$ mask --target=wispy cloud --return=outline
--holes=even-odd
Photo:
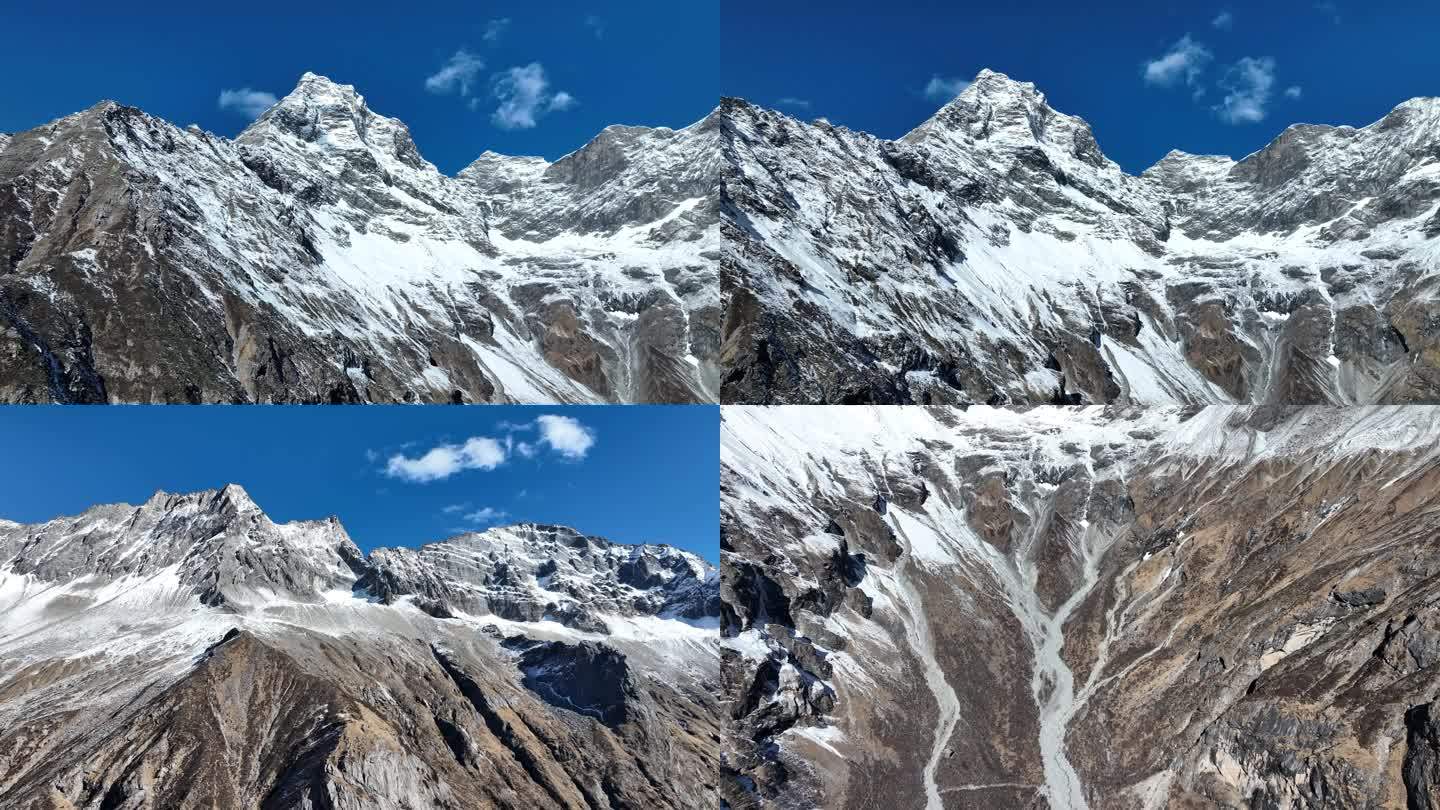
[[[777,104],[783,106],[787,106],[805,109],[809,109],[813,104],[808,100],[794,97],[784,97],[777,100]]]
[[[384,472],[388,476],[415,483],[426,483],[448,478],[464,470],[492,470],[504,463],[506,456],[504,448],[497,440],[487,437],[475,437],[466,440],[463,444],[446,444],[437,446],[416,458],[397,453],[388,459]]]
[[[603,19],[593,13],[584,17],[584,25],[592,30],[594,36],[598,39],[603,39],[605,31],[605,24]]]
[[[453,504],[443,507],[441,511],[444,514],[454,514],[463,512],[471,508],[471,502],[464,502],[462,503]]]
[[[471,87],[484,65],[483,60],[463,48],[455,52],[437,72],[426,78],[425,87],[428,92],[439,94],[458,93],[463,96],[469,95]]]
[[[510,26],[511,20],[509,17],[492,19],[487,22],[482,37],[484,41],[493,43],[499,40]]]
[[[507,517],[508,513],[502,510],[498,510],[492,507],[485,507],[478,510],[465,514],[464,519],[470,523],[480,525],[485,525],[499,522]]]
[[[1234,24],[1234,15],[1228,10],[1223,10],[1210,22],[1214,28],[1222,30],[1230,30]]]
[[[595,430],[572,417],[546,414],[526,423],[501,422],[501,437],[475,436],[458,443],[440,443],[415,456],[403,451],[389,455],[381,469],[383,475],[413,483],[427,483],[443,480],[467,470],[491,471],[517,456],[524,459],[537,459],[546,450],[567,461],[579,461],[584,459],[597,440]],[[470,508],[469,501],[444,507],[442,513],[455,514]],[[519,441],[514,434],[533,430],[538,433],[533,441]],[[378,460],[378,454],[367,453],[367,459]]]
[[[926,85],[922,92],[925,97],[933,101],[948,102],[956,97],[968,87],[971,82],[958,77],[944,77],[937,75],[933,75]]]
[[[1287,87],[1284,91],[1284,97],[1291,99],[1299,99],[1302,97],[1303,91],[1299,85]]]
[[[1275,59],[1268,57],[1243,57],[1227,69],[1219,85],[1227,93],[1214,109],[1225,123],[1238,124],[1259,122],[1266,117],[1268,104],[1275,81]]]
[[[238,89],[226,89],[221,91],[218,98],[218,107],[223,110],[232,111],[252,119],[258,118],[262,114],[277,103],[278,99],[274,94],[245,87]]]
[[[540,440],[554,451],[571,460],[583,459],[595,442],[595,433],[575,419],[569,417],[556,415],[542,415],[537,418],[537,424],[540,430]]]
[[[494,97],[501,102],[492,115],[492,122],[504,129],[526,129],[536,127],[538,119],[551,112],[571,109],[578,102],[571,94],[563,90],[552,92],[543,65],[537,62],[522,66],[512,67],[492,77]]]
[[[1323,0],[1314,4],[1315,10],[1325,16],[1331,19],[1334,24],[1340,24],[1342,20],[1339,5],[1331,0]]]
[[[1211,52],[1200,43],[1192,39],[1190,35],[1186,34],[1161,56],[1143,63],[1143,77],[1147,84],[1165,87],[1171,87],[1181,83],[1191,86],[1197,86],[1206,67],[1212,58]]]

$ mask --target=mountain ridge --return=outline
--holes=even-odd
[[[418,549],[377,549],[364,557],[336,518],[274,524],[239,485],[191,493],[156,493],[139,506],[96,506],[81,514],[30,525],[0,521],[0,752],[0,805],[38,809],[56,806],[186,810],[223,806],[397,810],[423,805],[437,808],[714,807],[715,793],[718,572],[696,556],[669,546],[624,547],[568,529],[532,524],[473,533]]]
[[[627,163],[623,189],[606,194],[605,160],[595,167],[589,192],[562,181],[535,180],[531,220],[545,225],[502,234],[491,226],[527,213],[466,176],[445,176],[423,159],[403,123],[372,112],[354,89],[311,74],[234,140],[173,124],[110,101],[9,138],[0,154],[0,249],[7,277],[0,293],[0,333],[9,348],[0,356],[4,401],[476,402],[713,401],[712,343],[719,304],[705,256],[714,249],[716,215],[704,205],[713,185],[714,163],[683,156],[709,152],[703,131],[646,129],[633,139],[661,138],[670,148],[654,160]],[[149,317],[133,323],[114,311],[117,302]],[[679,183],[660,180],[679,165],[689,167]]]
[[[411,598],[425,611],[444,617],[458,610],[530,621],[551,617],[567,626],[607,633],[604,615],[650,615],[698,620],[718,615],[718,569],[700,556],[668,544],[620,544],[563,526],[526,522],[466,532],[418,546],[376,547],[365,553],[352,540],[337,517],[276,523],[237,485],[180,494],[158,491],[142,505],[102,504],[81,513],[32,524],[0,523],[0,570],[50,582],[154,576],[172,568],[210,606],[232,605],[238,609],[263,608],[269,595],[321,605],[343,590],[381,599],[386,605]],[[458,568],[454,560],[471,551],[474,559]],[[156,543],[178,537],[181,541],[157,548]]]
[[[1292,127],[1240,162],[1172,153],[1140,175],[1131,175],[1104,156],[1084,120],[1053,110],[1033,86],[989,71],[901,139],[887,140],[821,122],[808,123],[739,99],[725,99],[724,253],[721,272],[727,310],[722,346],[724,403],[1142,403],[1271,402],[1349,404],[1440,401],[1427,318],[1440,232],[1440,104],[1408,100],[1367,128]]]

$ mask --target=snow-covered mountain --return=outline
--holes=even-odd
[[[1435,599],[1440,567],[1440,408],[1211,406],[1206,409],[838,407],[726,407],[722,430],[722,679],[729,726],[722,761],[722,795],[730,808],[1007,807],[1126,810],[1181,807],[1290,808],[1427,807],[1440,798],[1440,602]]]
[[[40,524],[0,523],[0,803],[7,807],[193,808],[219,806],[387,808],[430,807],[714,807],[718,747],[718,571],[697,556],[666,546],[620,546],[561,527],[525,524],[470,534],[415,550],[381,549],[363,555],[335,519],[274,524],[238,486],[183,495],[159,493],[141,506],[106,505]]]
[[[964,92],[907,135],[892,142],[817,120],[808,124],[734,98],[722,101],[723,296],[722,401],[738,403],[1203,403],[1207,402],[1392,403],[1440,401],[1440,334],[1433,326],[1440,260],[1440,98],[1414,98],[1366,128],[1296,125],[1244,160],[1172,153],[1140,176],[1128,175],[1104,155],[1084,120],[1055,111],[1036,87],[984,70]]]
[[[110,101],[0,142],[0,401],[125,402],[714,402],[718,387],[718,122],[713,115],[685,129],[609,127],[583,148],[556,161],[485,154],[455,177],[444,176],[421,156],[403,123],[373,112],[353,87],[307,73],[295,89],[232,141],[164,121]]]

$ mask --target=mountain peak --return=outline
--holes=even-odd
[[[183,508],[191,508],[214,513],[232,512],[236,514],[263,513],[263,511],[242,486],[231,483],[219,488],[180,493],[175,493],[158,490],[143,504],[143,509],[170,511]]]
[[[1013,79],[1006,74],[986,68],[979,71],[971,82],[959,96],[970,94],[972,98],[977,97],[992,98],[1001,95],[1019,96],[1037,99],[1040,103],[1044,103],[1045,95],[1038,90],[1033,82],[1023,82]]]
[[[1094,143],[1088,124],[1080,118],[1063,114],[1050,107],[1045,96],[1034,83],[1017,81],[1005,74],[986,69],[979,71],[972,83],[931,117],[901,140],[912,142],[932,137],[952,138],[957,135],[968,141],[991,141],[1021,146],[1048,143],[1064,150],[1077,152],[1086,162],[1098,165],[1106,162]]]
[[[364,106],[364,97],[358,93],[353,85],[339,83],[325,76],[308,71],[300,77],[295,87],[282,101],[293,100],[332,100],[358,107]]]
[[[345,147],[366,144],[370,130],[378,125],[387,130],[409,132],[403,123],[373,113],[353,85],[341,84],[319,74],[305,72],[293,90],[255,120],[236,140],[243,143],[278,134],[288,135],[309,142],[318,142]]]

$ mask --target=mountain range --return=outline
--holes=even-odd
[[[664,545],[623,546],[556,525],[518,524],[420,546],[361,552],[336,519],[275,523],[236,485],[215,491],[156,495],[140,506],[113,503],[35,525],[0,521],[0,806],[20,808],[210,808],[701,808],[716,803],[718,570],[695,555]]]
[[[1115,407],[1010,409],[852,407],[726,407],[722,432],[722,680],[727,729],[722,760],[722,807],[741,808],[1140,808],[1428,808],[1440,806],[1440,553],[1440,414],[1436,408],[1213,406],[1202,409]]]
[[[307,72],[292,91],[232,140],[109,101],[26,132],[0,137],[0,402],[419,402],[714,402],[718,391],[718,122],[713,115],[684,129],[613,126],[559,161],[485,153],[452,178],[423,159],[404,123],[372,111],[355,89]]]
[[[1022,404],[1387,403],[1440,402],[1440,342],[1435,301],[1440,264],[1440,98],[1413,98],[1368,127],[1295,125],[1243,160],[1174,152],[1136,177],[1106,158],[1086,121],[1054,110],[1036,87],[987,70],[933,116],[899,139],[889,141],[818,119],[807,123],[735,98],[721,106],[723,257],[722,402],[742,404]]]

